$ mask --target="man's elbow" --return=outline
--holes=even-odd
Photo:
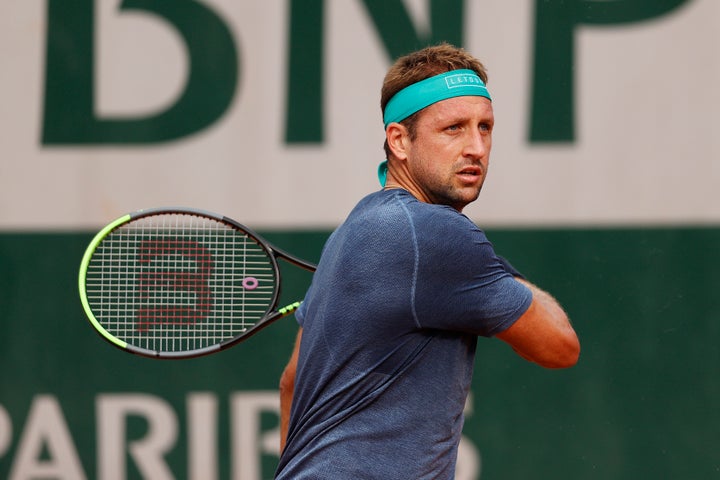
[[[566,335],[558,345],[554,348],[552,353],[542,360],[537,362],[537,363],[546,368],[556,369],[569,368],[577,364],[580,354],[580,344],[578,338],[574,333]]]

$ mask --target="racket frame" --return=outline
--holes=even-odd
[[[223,350],[249,338],[275,321],[291,314],[300,306],[301,301],[295,302],[278,309],[277,305],[280,295],[281,288],[280,271],[277,258],[281,258],[285,261],[313,273],[317,267],[314,263],[308,262],[270,244],[251,229],[230,218],[200,209],[180,207],[159,207],[135,211],[118,218],[101,229],[93,238],[82,257],[78,280],[80,299],[85,313],[91,324],[101,337],[117,348],[140,356],[158,359],[178,359],[200,357]],[[114,336],[102,325],[93,312],[88,299],[86,287],[88,267],[95,252],[104,239],[118,228],[138,219],[165,214],[182,214],[207,218],[223,223],[243,232],[267,252],[275,275],[276,289],[266,311],[257,323],[245,329],[239,334],[215,344],[187,351],[157,351],[136,346]]]

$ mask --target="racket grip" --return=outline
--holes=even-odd
[[[297,310],[300,306],[302,302],[301,301],[297,301],[282,308],[278,309],[278,311],[282,316],[286,316],[292,313]]]

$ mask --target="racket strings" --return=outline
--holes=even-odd
[[[244,232],[213,218],[177,213],[166,213],[133,220],[113,230],[98,246],[88,266],[86,284],[88,301],[98,321],[109,333],[131,345],[160,352],[190,351],[204,348],[234,337],[256,324],[274,304],[277,294],[277,274],[275,264],[264,247]]]

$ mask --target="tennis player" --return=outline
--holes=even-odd
[[[547,368],[569,367],[576,364],[581,346],[562,307],[549,294],[524,279],[506,260],[496,254],[483,231],[461,213],[465,206],[477,199],[488,171],[494,119],[485,66],[463,50],[443,43],[400,58],[388,71],[382,88],[381,103],[386,134],[385,159],[378,170],[382,189],[363,198],[327,242],[308,293],[296,316],[301,327],[292,357],[281,378],[281,404],[284,447],[277,471],[277,479],[453,479],[466,399],[469,393],[478,336],[500,338],[523,358]]]

